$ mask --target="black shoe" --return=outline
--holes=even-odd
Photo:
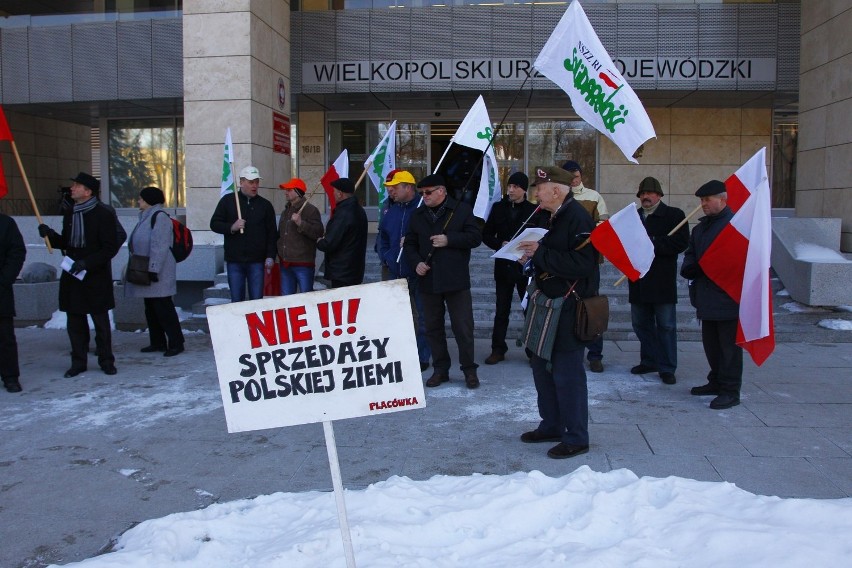
[[[101,366],[102,371],[107,375],[116,375],[117,371],[116,367],[112,364],[107,363]]]
[[[485,364],[492,365],[499,363],[505,359],[505,355],[502,353],[496,351],[492,351],[491,353],[484,361]]]
[[[712,409],[717,409],[717,410],[730,408],[740,404],[739,398],[733,395],[727,394],[721,394],[710,402],[709,407]]]
[[[161,352],[165,352],[167,347],[163,346],[158,346],[150,345],[140,349],[140,352],[144,353]]]
[[[65,378],[69,378],[74,377],[86,371],[88,369],[84,368],[78,368],[72,367],[65,372],[64,375]]]
[[[639,374],[639,375],[647,373],[656,371],[656,368],[644,364],[640,364],[631,368],[630,371],[631,374]]]
[[[605,370],[601,360],[590,360],[589,365],[590,371],[596,373],[601,373]]]
[[[578,446],[561,443],[547,451],[547,456],[554,459],[564,459],[587,453],[589,450],[589,446]]]
[[[480,381],[475,370],[471,370],[464,373],[465,383],[468,389],[477,389],[480,385]]]
[[[561,436],[557,435],[548,435],[543,433],[538,430],[528,431],[524,433],[520,436],[520,440],[525,443],[557,442],[561,441]]]
[[[22,391],[22,388],[18,380],[13,379],[4,381],[4,385],[7,392],[12,393],[17,393]]]
[[[716,396],[720,394],[718,386],[711,383],[709,383],[702,386],[696,387],[691,388],[690,393],[691,395],[700,396],[707,396],[709,395]]]
[[[424,372],[429,368],[430,364],[428,361],[422,361],[421,360],[420,365],[421,372]]]
[[[676,378],[674,373],[668,372],[662,372],[658,374],[664,384],[671,385],[676,384]]]
[[[435,370],[432,376],[426,381],[425,386],[428,387],[436,387],[445,382],[449,381],[448,373]]]
[[[184,347],[185,346],[181,345],[179,346],[167,349],[164,353],[164,357],[170,357],[175,356],[183,352],[184,352]]]

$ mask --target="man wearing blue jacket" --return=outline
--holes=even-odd
[[[411,173],[405,170],[395,169],[387,175],[385,184],[392,202],[383,216],[379,226],[377,240],[377,249],[383,269],[383,279],[396,279],[403,278],[407,280],[419,356],[421,371],[425,371],[429,366],[431,351],[425,336],[425,321],[422,301],[418,289],[419,280],[413,269],[401,257],[400,253],[411,216],[421,203],[417,193],[415,179]]]

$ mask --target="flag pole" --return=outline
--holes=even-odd
[[[44,224],[40,214],[27,176],[21,159],[14,140],[10,140],[12,150],[23,179],[26,190],[27,190],[30,202],[39,225]],[[44,239],[48,251],[51,255],[53,251],[47,235],[42,239]]]
[[[357,188],[364,179],[367,173],[368,168],[372,165],[372,162],[367,162],[362,172],[362,173],[358,179],[355,183],[355,187],[357,191]]]
[[[236,208],[238,219],[242,219],[241,210],[238,194],[239,188],[237,187],[236,174],[234,174],[235,178],[234,183],[234,194],[235,198]],[[229,162],[232,172],[235,172],[233,165],[233,162]],[[244,235],[244,229],[240,229],[240,233]]]
[[[689,219],[697,213],[701,209],[701,205],[699,205],[694,209],[666,235],[671,236],[680,229],[683,225],[687,223]],[[622,275],[614,284],[614,286],[619,286],[626,279],[626,275]]]

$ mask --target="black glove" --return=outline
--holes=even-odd
[[[152,282],[158,282],[158,277],[157,273],[153,272],[149,272],[149,277]]]
[[[40,224],[39,226],[38,224],[38,231],[39,235],[43,238],[47,237],[51,234],[52,230],[48,225],[44,224]]]
[[[681,270],[681,276],[687,279],[692,280],[698,279],[700,277],[704,275],[703,271],[698,263],[696,263],[689,266],[683,266]]]
[[[76,260],[72,265],[69,271],[70,275],[76,275],[82,271],[86,270],[86,265],[85,261],[81,260]]]

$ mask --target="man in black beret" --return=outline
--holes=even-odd
[[[433,174],[424,178],[418,185],[423,197],[424,206],[417,208],[411,216],[403,247],[405,257],[420,279],[419,286],[424,309],[426,336],[431,348],[434,373],[426,382],[426,387],[436,387],[449,380],[451,361],[447,345],[444,315],[448,311],[458,349],[461,369],[464,375],[467,388],[476,389],[480,383],[476,370],[478,366],[474,359],[474,327],[469,266],[471,251],[481,243],[482,235],[470,206],[448,197],[445,182],[441,176]]]
[[[705,215],[692,230],[680,274],[690,281],[690,298],[702,327],[702,342],[710,369],[707,385],[691,388],[691,394],[698,396],[715,395],[710,403],[710,409],[726,409],[739,404],[742,380],[743,360],[742,348],[736,345],[739,310],[739,304],[704,274],[699,263],[702,256],[721,232],[731,221],[734,212],[727,206],[727,195],[724,183],[717,180],[711,180],[700,187],[694,194],[700,198],[702,210]]]
[[[497,251],[505,245],[526,227],[545,227],[549,216],[546,211],[541,211],[527,199],[528,178],[523,172],[515,172],[507,180],[506,195],[502,200],[494,205],[482,230],[483,242],[491,249]],[[522,274],[522,266],[516,261],[497,258],[494,263],[494,278],[496,286],[496,306],[491,341],[491,354],[483,361],[490,366],[504,360],[508,347],[506,339],[513,294],[516,289],[520,299],[524,297],[528,278]]]
[[[58,233],[45,224],[38,225],[39,236],[48,238],[52,246],[64,250],[67,258],[60,278],[59,295],[59,309],[67,314],[67,331],[71,345],[71,367],[64,373],[66,378],[73,377],[87,370],[87,361],[90,338],[88,316],[92,319],[95,330],[95,340],[99,365],[105,374],[112,375],[117,373],[111,341],[111,325],[109,319],[109,310],[115,308],[111,262],[118,249],[116,213],[99,202],[97,196],[100,185],[99,181],[89,174],[81,171],[72,181],[70,196],[74,203],[73,207],[64,214],[62,232]]]
[[[646,231],[654,246],[654,261],[645,276],[629,284],[629,300],[631,308],[632,327],[640,342],[640,363],[631,368],[632,374],[642,374],[657,371],[664,384],[676,384],[675,372],[677,365],[677,330],[676,313],[677,291],[676,283],[678,255],[686,249],[689,238],[688,224],[684,223],[673,235],[668,234],[686,218],[681,209],[667,205],[662,201],[663,191],[660,183],[655,177],[645,177],[639,185],[637,196],[640,201],[639,214]]]
[[[331,288],[337,288],[360,284],[364,279],[368,223],[365,211],[355,196],[355,184],[348,178],[340,178],[330,183],[332,184],[336,206],[325,230],[325,236],[317,239],[317,248],[325,253],[325,278],[331,282]]]

